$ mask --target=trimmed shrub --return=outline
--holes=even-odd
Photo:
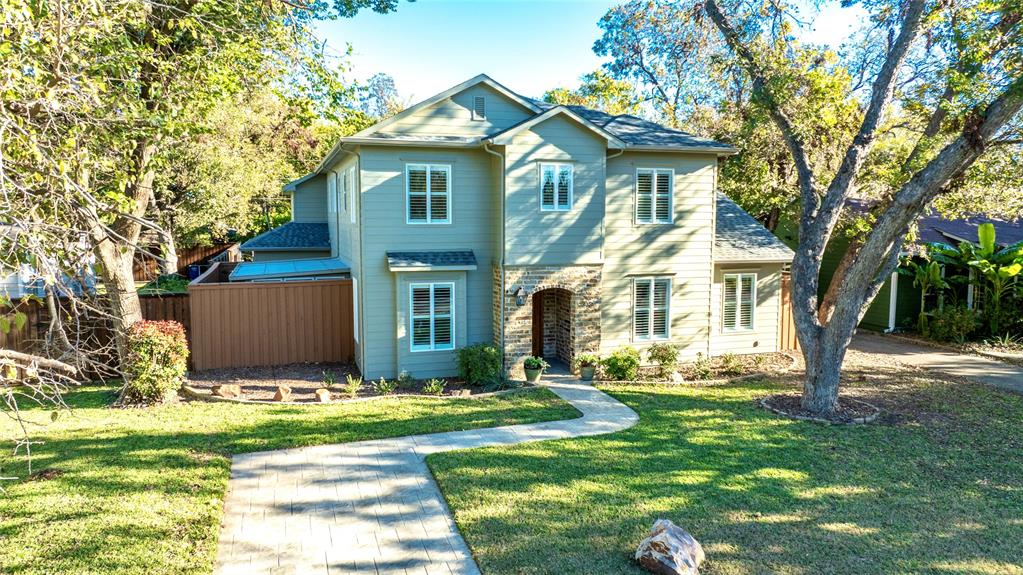
[[[648,359],[659,366],[659,372],[662,377],[666,377],[678,368],[678,361],[679,351],[676,345],[669,343],[654,343],[647,350]]]
[[[733,376],[742,374],[743,370],[743,362],[735,353],[724,353],[720,358],[722,372],[726,375]]]
[[[697,357],[693,363],[693,369],[694,377],[699,380],[710,380],[713,374],[712,362],[709,356],[705,356],[701,353],[697,353]]]
[[[396,392],[398,388],[398,382],[395,380],[387,380],[382,377],[371,385],[375,392],[380,395],[388,395]]]
[[[180,323],[173,321],[140,321],[130,327],[126,338],[128,359],[125,369],[126,381],[123,398],[126,403],[141,404],[151,404],[165,401],[178,391],[184,383],[187,369],[188,347],[184,328]]]
[[[978,326],[978,317],[976,312],[960,306],[946,306],[945,308],[932,312],[932,316],[928,323],[926,336],[934,341],[945,342],[953,341],[960,344],[965,343]]]
[[[622,346],[614,351],[607,357],[601,360],[601,364],[607,377],[613,380],[622,381],[629,381],[637,379],[640,365],[640,352],[636,349],[630,346]]]
[[[503,379],[503,364],[500,350],[493,345],[481,343],[464,347],[458,350],[459,375],[467,383],[474,386],[487,385]]]
[[[433,378],[424,383],[422,389],[423,393],[431,395],[436,395],[438,396],[443,394],[446,386],[446,381],[441,379]]]

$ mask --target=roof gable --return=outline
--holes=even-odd
[[[621,149],[626,147],[625,143],[612,134],[564,106],[556,106],[541,114],[536,115],[487,138],[489,142],[499,145],[505,145],[511,142],[516,135],[554,117],[567,117],[579,125],[607,141],[609,147]]]

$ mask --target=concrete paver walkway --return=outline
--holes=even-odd
[[[888,337],[866,334],[858,334],[853,340],[851,349],[867,353],[886,354],[905,364],[949,374],[1017,393],[1023,393],[1023,368],[1006,363],[978,356],[945,351]]]
[[[216,565],[217,574],[341,574],[358,573],[419,575],[480,573],[424,461],[427,454],[453,450],[603,434],[631,427],[639,420],[635,412],[602,392],[567,375],[549,375],[545,385],[584,414],[578,419],[246,454],[234,456]]]

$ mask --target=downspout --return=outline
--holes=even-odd
[[[711,357],[715,325],[713,320],[714,312],[713,300],[714,302],[715,281],[717,274],[717,268],[715,258],[716,219],[718,186],[719,173],[721,161],[720,157],[716,157],[713,171],[712,192],[711,202],[712,210],[711,258],[708,299],[708,310],[707,319],[708,333],[706,349],[707,349],[707,359]],[[776,340],[775,345],[776,350],[778,346]]]
[[[484,151],[498,158],[500,162],[500,170],[499,187],[501,207],[500,244],[499,264],[500,276],[500,302],[499,309],[500,313],[499,328],[499,346],[502,356],[502,368],[506,354],[505,343],[505,302],[506,296],[505,275],[505,238],[506,214],[505,181],[506,173],[505,156],[491,149],[491,143],[485,140],[483,146]]]
[[[358,264],[359,278],[364,280],[363,267],[365,244],[362,233],[364,218],[363,220],[361,193],[361,156],[358,152],[344,149],[342,144],[337,150],[354,156],[356,161],[356,189],[358,190],[357,199],[357,232],[359,239],[359,260]],[[362,301],[365,290],[365,282],[363,281],[362,289],[358,290],[356,305],[362,313],[357,313],[360,321],[358,326],[353,328],[360,331],[358,335],[359,339],[360,370],[365,371],[365,356],[366,342],[364,333],[361,333],[361,326],[365,323],[364,307]]]

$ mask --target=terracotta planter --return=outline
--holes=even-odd
[[[582,380],[587,381],[592,381],[594,377],[596,366],[580,366],[580,376]]]
[[[524,368],[525,373],[527,382],[534,383],[538,382],[543,371],[543,369],[534,369]]]

